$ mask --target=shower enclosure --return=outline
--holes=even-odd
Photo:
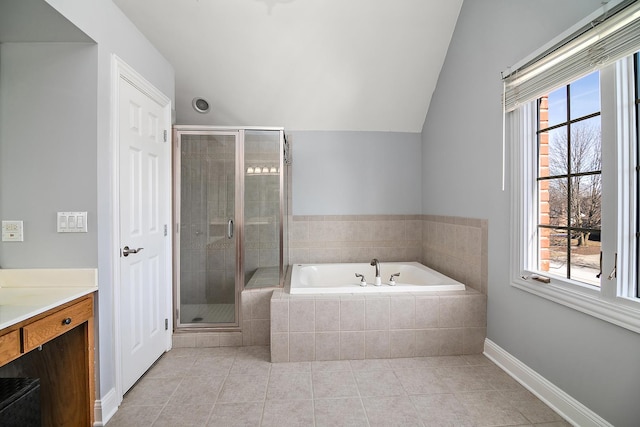
[[[285,266],[285,230],[286,186],[285,138],[283,128],[232,128],[204,126],[174,126],[174,213],[177,226],[174,253],[174,300],[177,329],[206,328],[237,330],[240,326],[239,298],[243,289],[282,286]]]

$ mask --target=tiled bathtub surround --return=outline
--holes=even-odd
[[[242,325],[243,345],[256,346],[269,345],[270,333],[270,299],[274,288],[257,289],[245,290],[241,293]]]
[[[294,216],[290,231],[290,264],[305,263],[325,263],[364,262],[376,257],[382,261],[422,261],[422,215],[370,215],[364,216],[348,215],[346,216]]]
[[[271,299],[271,362],[394,358],[424,356],[442,356],[481,353],[486,335],[486,295],[474,290],[428,294],[373,294],[360,296],[348,295],[291,295],[282,289],[276,289]]]
[[[488,220],[456,217],[424,215],[423,219],[422,244],[422,263],[468,286],[485,294],[487,293],[488,263]]]
[[[486,294],[487,284],[487,260],[488,222],[484,220],[455,217],[424,215],[346,215],[341,216],[294,216],[291,224],[290,239],[290,260],[291,264],[302,263],[328,263],[367,262],[376,257],[382,262],[389,261],[418,261],[459,281],[474,289]]]

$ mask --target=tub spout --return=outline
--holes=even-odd
[[[381,283],[380,268],[380,264],[378,260],[379,259],[373,258],[375,259],[372,259],[370,264],[371,266],[375,266],[375,280],[374,285],[377,286],[381,286],[382,282]]]

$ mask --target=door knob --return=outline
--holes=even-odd
[[[131,249],[127,246],[125,246],[122,250],[122,254],[125,258],[126,257],[130,254],[135,254],[144,249],[144,248]]]

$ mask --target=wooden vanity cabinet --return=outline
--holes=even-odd
[[[28,352],[59,336],[89,320],[93,315],[93,305],[91,299],[85,299],[72,305],[55,311],[38,320],[33,321],[22,328],[23,334],[23,352]]]
[[[89,294],[0,331],[0,377],[40,378],[42,426],[70,427],[91,426],[93,422],[93,406],[95,401],[93,312],[94,302],[93,294]],[[16,356],[16,345],[19,351]]]
[[[15,359],[21,355],[20,331],[17,329],[14,330],[8,331],[3,332],[0,336],[0,366],[1,366]]]

